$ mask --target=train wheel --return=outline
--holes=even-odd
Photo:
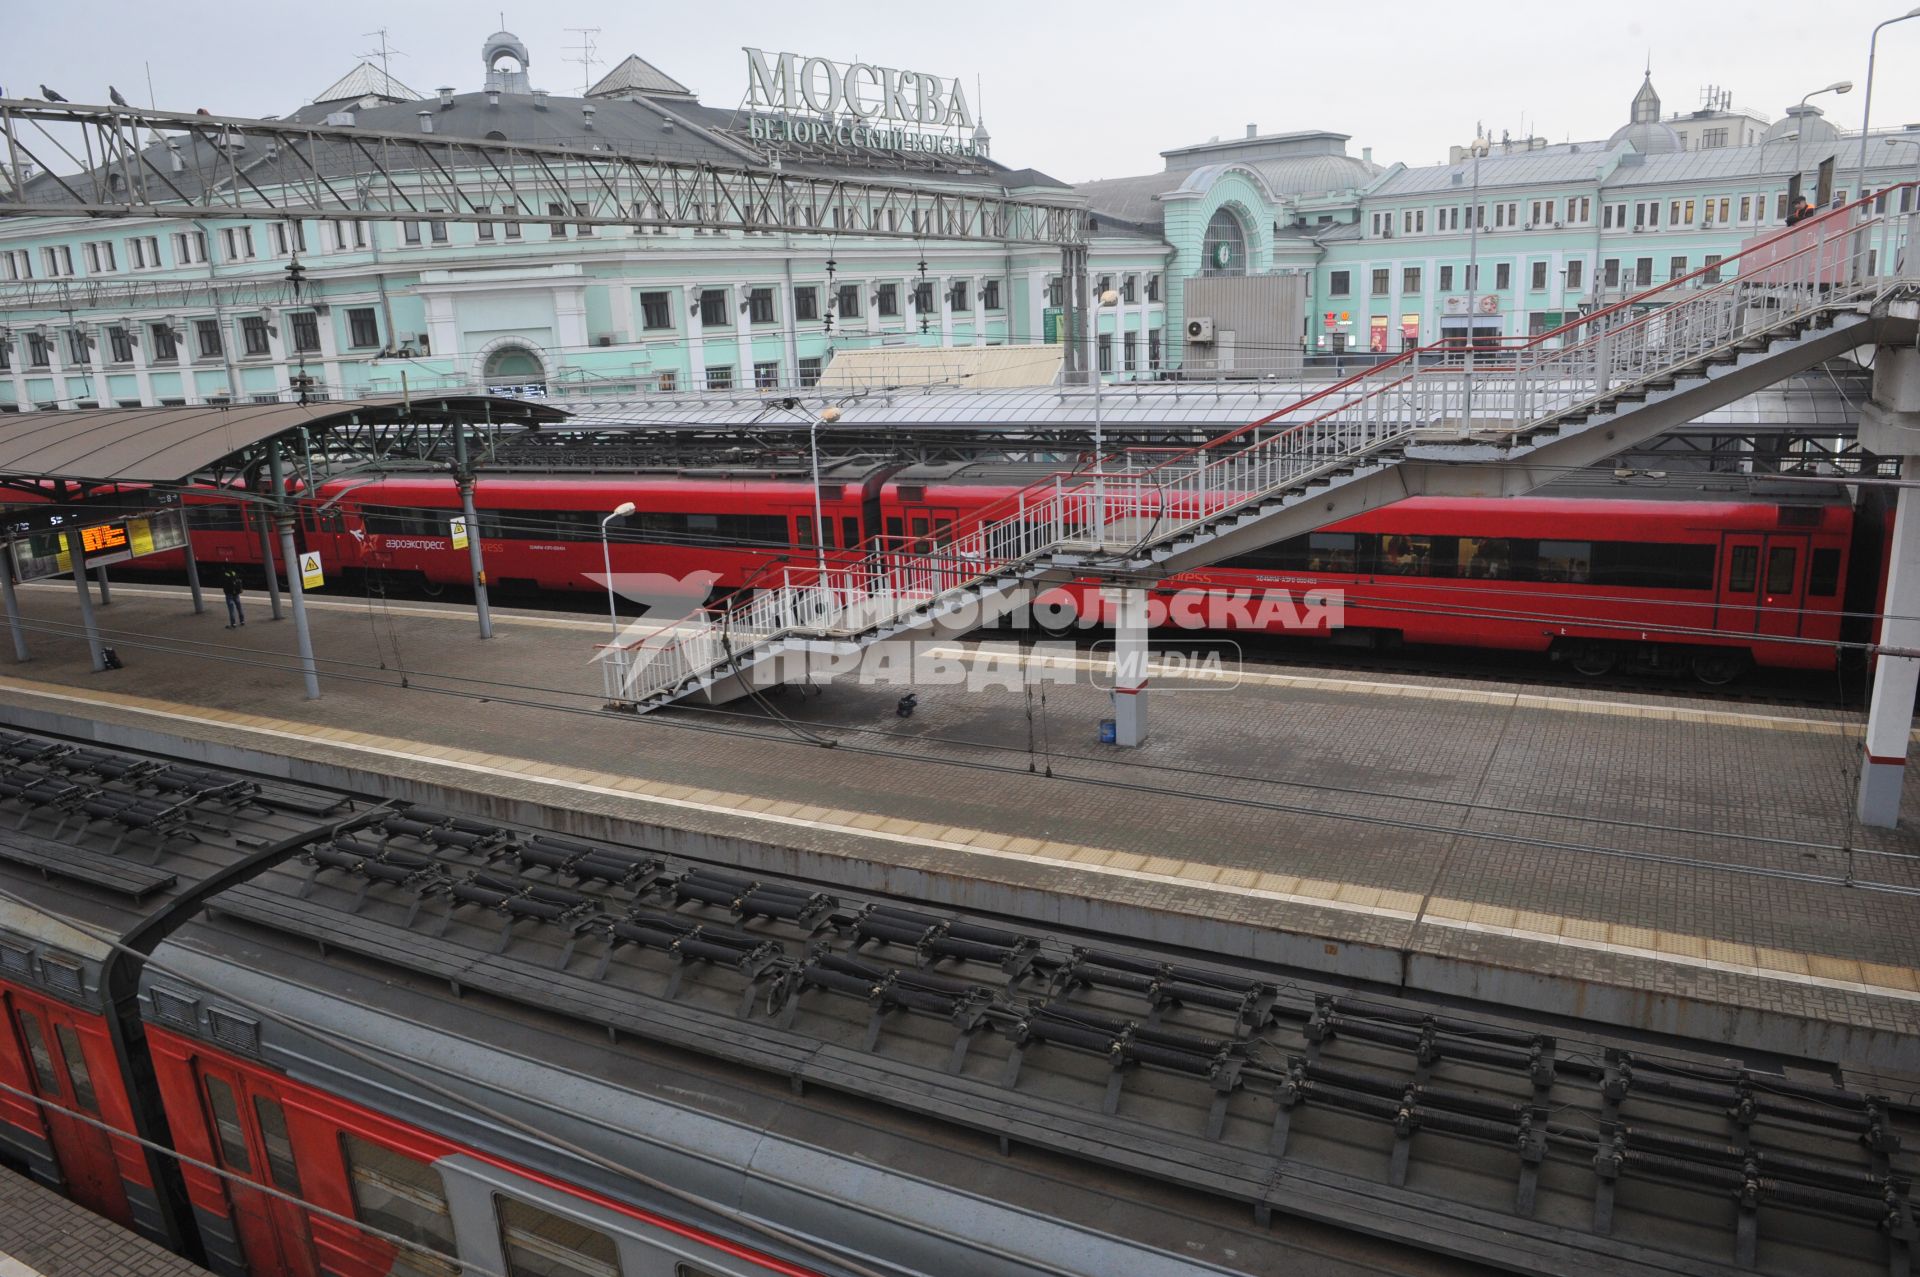
[[[1690,666],[1692,674],[1700,683],[1711,686],[1723,686],[1736,680],[1746,670],[1746,661],[1737,653],[1711,650],[1695,654],[1691,659]]]
[[[1616,667],[1618,656],[1611,648],[1596,644],[1579,647],[1571,655],[1568,662],[1574,670],[1584,676],[1597,678],[1607,675]]]

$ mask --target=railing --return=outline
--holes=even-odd
[[[1869,205],[1883,192],[1750,242],[1737,254],[1533,337],[1414,349],[1195,448],[1182,451],[1136,449],[1095,460],[1094,468],[1024,488],[957,525],[942,542],[903,541],[849,569],[787,569],[782,582],[713,613],[703,611],[645,641],[609,649],[609,696],[618,700],[644,700],[721,670],[743,654],[787,636],[855,638],[983,592],[994,579],[1031,577],[1061,555],[1129,557],[1338,469],[1349,469],[1418,438],[1499,439],[1585,410],[1828,310],[1875,297],[1898,281],[1920,278],[1907,256],[1915,216],[1875,217]]]

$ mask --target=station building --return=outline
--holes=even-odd
[[[1116,380],[1290,377],[1327,358],[1386,354],[1451,335],[1542,333],[1588,309],[1732,255],[1745,238],[1783,223],[1789,178],[1836,160],[1835,200],[1847,200],[1858,143],[1805,104],[1774,121],[1723,102],[1687,116],[1664,115],[1649,75],[1613,135],[1595,142],[1486,141],[1433,165],[1380,164],[1338,132],[1306,130],[1200,142],[1163,151],[1160,172],[1073,185],[995,160],[985,123],[968,109],[925,129],[842,128],[830,113],[777,116],[754,107],[755,50],[735,105],[713,106],[647,60],[631,55],[578,98],[536,89],[528,47],[505,30],[483,42],[477,88],[422,95],[365,62],[289,116],[368,129],[496,139],[757,167],[846,174],[1085,203],[1091,224],[1087,285],[1118,296],[1084,332],[1087,359]],[[1059,341],[1067,290],[1057,250],[1024,244],[883,237],[830,225],[819,234],[593,226],[552,205],[547,219],[465,222],[424,219],[0,221],[0,411],[286,399],[310,379],[309,397],[481,388],[585,401],[811,386],[838,352],[896,347],[887,375],[931,384],[956,377],[939,349]],[[1875,190],[1915,175],[1920,127],[1869,138],[1868,182]],[[240,155],[237,164],[268,173],[276,157]],[[296,256],[307,274],[298,294],[285,281]]]

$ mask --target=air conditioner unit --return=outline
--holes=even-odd
[[[1557,221],[1553,223],[1553,228],[1557,230],[1563,229],[1564,224]]]
[[[1392,225],[1387,225],[1383,230],[1382,235],[1386,238],[1393,238],[1395,233]]]
[[[1198,342],[1212,342],[1214,338],[1214,320],[1209,317],[1198,317],[1187,320],[1185,331],[1188,340]]]
[[[601,347],[610,347],[613,343],[613,338],[609,335],[600,335],[595,337],[594,344]]]

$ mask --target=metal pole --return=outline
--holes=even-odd
[[[603,546],[603,564],[608,595],[611,639],[617,646],[619,639],[619,631],[615,595],[611,570],[608,526],[611,520],[616,514],[611,513],[602,519],[600,527]]]
[[[1472,423],[1475,353],[1477,343],[1476,298],[1478,281],[1477,242],[1481,219],[1481,207],[1478,202],[1481,150],[1480,139],[1476,137],[1473,146],[1472,190],[1470,208],[1470,258],[1468,270],[1467,327],[1467,347],[1465,361],[1463,414],[1459,432],[1463,438],[1471,433]]]
[[[100,565],[93,569],[99,592],[101,606],[107,606],[111,605],[109,582],[105,565]]]
[[[184,539],[183,545],[188,582],[195,614],[203,614],[205,609],[201,583],[198,567],[189,532]],[[183,532],[188,532],[184,509],[177,515],[181,519]]]
[[[93,672],[103,672],[106,668],[104,650],[96,625],[92,601],[86,574],[84,548],[78,526],[69,526],[65,534],[74,578],[77,589],[84,630],[90,653]]]
[[[814,529],[817,555],[818,587],[824,589],[826,585],[827,569],[825,554],[826,527],[823,520],[821,496],[818,436],[819,416],[809,412],[809,428],[814,516]]]
[[[269,454],[270,473],[281,507],[275,511],[275,522],[278,528],[282,555],[287,571],[287,581],[296,633],[296,639],[307,699],[316,701],[320,696],[316,665],[304,601],[304,593],[294,536],[295,515],[284,506],[284,477],[279,451],[276,446]]]
[[[31,659],[25,639],[16,592],[13,572],[14,564],[11,541],[5,543],[7,563],[0,565],[0,593],[3,597],[17,662],[25,662]]]
[[[467,532],[470,570],[481,639],[492,638],[492,627],[481,541],[474,499],[475,479],[469,463],[465,425],[457,421],[453,425],[456,457],[456,478],[462,502],[463,515]]]
[[[258,518],[266,588],[269,596],[272,620],[282,619],[281,595],[274,564],[272,531],[270,527],[270,513],[266,507],[256,507],[254,512]],[[289,570],[296,565],[288,563]]]
[[[1087,311],[1094,334],[1095,353],[1090,365],[1090,374],[1093,382],[1095,471],[1095,540],[1097,548],[1104,550],[1106,542],[1106,501],[1105,486],[1102,378],[1098,363],[1098,326],[1102,298],[1096,295]]]
[[[1884,21],[1875,26],[1870,39],[1868,68],[1863,97],[1863,111],[1855,189],[1856,194],[1864,192],[1871,105],[1878,34],[1884,27],[1915,18],[1920,16],[1920,8],[1915,8],[1902,15]]]

